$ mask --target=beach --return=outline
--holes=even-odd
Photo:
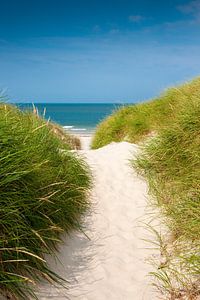
[[[133,155],[137,155],[138,151],[138,146],[127,142],[113,143],[96,150],[89,150],[89,145],[91,140],[91,136],[81,136],[83,150],[78,151],[78,154],[85,158],[91,168],[94,179],[94,184],[90,196],[92,205],[91,210],[84,220],[84,228],[83,233],[72,232],[71,237],[63,237],[63,243],[59,246],[56,259],[52,257],[46,258],[53,271],[54,271],[67,280],[67,289],[47,284],[41,284],[37,294],[40,300],[55,299],[104,300],[108,299],[113,300],[148,300],[161,299],[151,285],[151,280],[148,274],[152,270],[152,266],[148,262],[149,257],[157,253],[143,240],[149,238],[143,222],[147,222],[147,215],[148,209],[147,204],[148,196],[147,185],[133,170],[130,166],[130,160]]]
[[[200,300],[200,73],[200,23],[200,0],[148,1],[142,0],[48,1],[1,1],[0,36],[0,254],[0,300]]]

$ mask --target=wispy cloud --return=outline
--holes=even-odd
[[[193,21],[198,22],[200,22],[200,0],[194,0],[186,4],[180,5],[177,7],[178,10],[184,14],[191,15],[193,19]]]
[[[115,35],[120,33],[120,30],[116,28],[114,28],[110,30],[109,33]]]
[[[133,23],[140,23],[140,22],[145,20],[145,17],[141,15],[130,15],[129,17],[129,21]]]
[[[58,100],[74,99],[78,101],[82,99],[91,100],[97,99],[118,100],[122,99],[131,100],[143,99],[153,96],[164,87],[177,81],[193,76],[199,72],[200,66],[199,56],[200,50],[200,46],[182,45],[167,45],[137,42],[130,33],[129,37],[110,35],[106,37],[86,38],[44,38],[34,39],[24,46],[16,45],[5,45],[0,48],[0,62],[2,73],[0,73],[0,83],[2,87],[7,86],[11,89],[10,95],[18,99],[27,99],[31,101],[48,99],[50,101]]]
[[[184,12],[182,13],[191,14],[189,13],[197,14],[195,13],[200,12],[200,1],[198,0],[194,0],[186,4],[180,5],[177,7],[179,11]]]
[[[99,25],[95,25],[93,28],[93,32],[96,33],[97,33],[101,32],[101,27]]]

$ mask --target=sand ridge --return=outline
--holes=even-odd
[[[71,238],[65,238],[63,243],[59,249],[57,262],[53,258],[49,258],[49,262],[52,268],[68,281],[68,290],[47,285],[42,286],[38,295],[41,300],[51,299],[106,300],[149,300],[160,299],[150,284],[150,280],[147,275],[151,268],[146,261],[150,254],[146,244],[142,239],[146,237],[146,233],[140,222],[145,214],[147,195],[147,187],[145,182],[136,175],[130,166],[130,160],[138,151],[138,146],[126,142],[114,143],[96,150],[89,150],[90,138],[84,139],[84,148],[87,149],[79,152],[87,161],[91,167],[94,178],[94,186],[91,195],[92,208],[85,220],[85,224],[84,233],[72,233]]]

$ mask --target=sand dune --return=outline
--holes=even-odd
[[[41,287],[38,295],[41,300],[50,299],[107,300],[122,300],[126,299],[143,300],[149,300],[160,299],[151,286],[148,274],[150,267],[146,260],[152,252],[146,249],[147,245],[142,239],[146,237],[146,233],[140,222],[143,220],[146,208],[147,192],[147,188],[145,182],[140,179],[130,167],[129,159],[131,158],[133,153],[137,153],[137,146],[126,142],[114,143],[97,150],[88,150],[89,139],[84,137],[84,149],[80,152],[87,160],[93,172],[94,178],[94,186],[91,196],[92,206],[91,213],[86,217],[85,224],[85,234],[78,233],[73,233],[70,238],[64,238],[64,243],[60,246],[58,256],[59,262],[49,258],[49,262],[52,268],[68,281],[68,290],[61,288],[57,288],[46,284]]]

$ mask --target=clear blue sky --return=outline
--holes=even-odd
[[[136,102],[156,96],[167,87],[190,79],[200,74],[200,0],[189,1],[177,0],[84,0],[0,0],[0,88],[6,91],[12,101],[26,102]]]

